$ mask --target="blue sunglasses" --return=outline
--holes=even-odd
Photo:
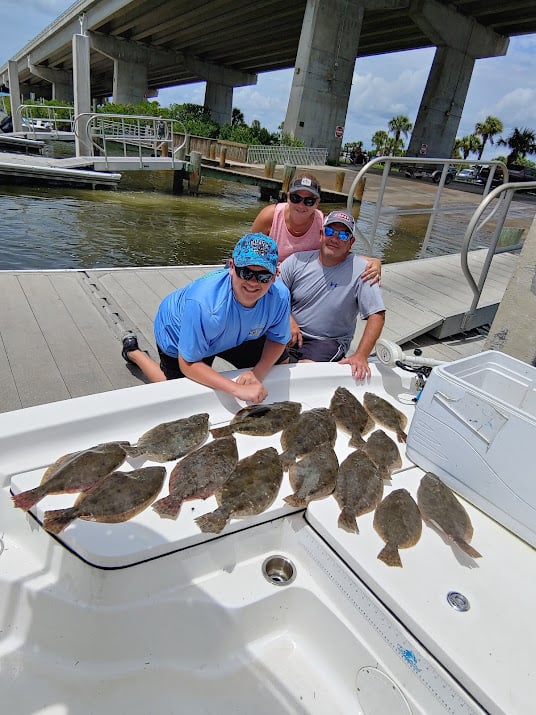
[[[326,237],[337,236],[340,240],[345,241],[349,240],[353,236],[349,231],[339,230],[334,229],[329,226],[325,226],[323,230]]]

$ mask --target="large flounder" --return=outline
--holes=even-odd
[[[357,450],[352,452],[344,459],[339,468],[336,485],[333,495],[341,510],[338,520],[338,526],[349,533],[359,533],[356,517],[374,510],[382,499],[384,486],[382,478],[377,468],[364,451]]]
[[[32,489],[24,491],[12,497],[14,506],[25,510],[29,509],[47,495],[54,494],[82,492],[91,488],[123,463],[126,457],[127,442],[110,442],[99,444],[84,450],[61,456],[44,472],[40,485]]]
[[[418,507],[410,493],[404,488],[391,491],[380,504],[375,511],[373,525],[378,534],[387,543],[377,557],[388,565],[402,567],[399,551],[400,548],[408,548],[414,545],[419,541],[422,530],[422,518]]]
[[[283,498],[287,503],[296,507],[306,507],[310,501],[321,499],[332,493],[336,485],[337,476],[339,464],[337,456],[331,445],[323,444],[318,446],[298,461],[289,466],[289,481],[294,493]]]
[[[383,430],[377,429],[368,438],[364,446],[365,451],[372,461],[376,464],[383,479],[389,479],[392,472],[402,466],[402,459],[397,445]]]
[[[162,517],[176,519],[184,501],[196,499],[206,499],[222,486],[236,467],[238,460],[238,451],[235,438],[231,435],[216,439],[191,452],[178,462],[171,472],[169,482],[169,495],[160,499],[153,504],[153,509]]]
[[[281,435],[281,444],[284,451],[279,455],[284,468],[295,462],[296,458],[301,457],[314,449],[317,445],[326,443],[333,447],[336,441],[337,429],[332,413],[327,408],[314,408],[300,413],[294,422],[284,429]]]
[[[127,449],[128,455],[132,457],[145,457],[154,461],[162,463],[179,458],[202,445],[207,440],[209,433],[209,414],[200,412],[189,417],[159,424],[144,433],[138,440],[137,444]]]
[[[366,410],[375,421],[380,425],[395,432],[399,442],[406,442],[407,436],[404,430],[407,425],[407,419],[406,415],[396,408],[389,402],[381,397],[369,392],[365,392],[363,399],[363,404]]]
[[[65,509],[46,511],[44,515],[43,527],[51,533],[58,534],[76,518],[91,521],[107,523],[117,523],[126,521],[139,513],[152,503],[162,488],[166,472],[165,467],[151,466],[127,472],[115,471],[91,490],[80,495],[73,506]]]
[[[359,447],[363,445],[363,435],[369,432],[374,427],[374,421],[358,399],[358,398],[345,387],[339,386],[336,389],[331,399],[329,408],[334,417],[337,427],[351,436],[349,445],[353,447]]]
[[[473,558],[478,558],[482,555],[468,543],[473,537],[473,528],[468,514],[449,487],[442,482],[435,474],[428,472],[421,479],[417,492],[417,502],[424,521],[437,527],[447,538],[455,543],[467,554]]]
[[[251,455],[240,460],[235,469],[220,490],[216,492],[216,499],[219,506],[216,510],[194,519],[202,532],[220,533],[231,518],[241,518],[262,513],[266,509],[273,503],[279,491],[282,482],[283,472],[278,453],[272,446],[258,451]]]
[[[216,438],[225,436],[236,432],[242,434],[258,436],[270,436],[282,430],[297,418],[303,406],[299,403],[290,401],[282,401],[273,403],[246,406],[238,411],[232,419],[229,425],[211,429],[212,436]]]

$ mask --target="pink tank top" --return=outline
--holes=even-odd
[[[274,217],[269,235],[276,243],[278,247],[279,260],[282,261],[291,254],[301,251],[317,250],[320,246],[320,235],[324,218],[323,214],[319,209],[315,209],[314,219],[312,224],[306,233],[300,236],[294,236],[288,229],[285,220],[285,213],[286,203],[278,203],[275,207]]]

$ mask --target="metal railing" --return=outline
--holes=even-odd
[[[371,169],[378,165],[384,165],[374,214],[370,231],[370,238],[366,237],[357,226],[356,233],[364,243],[370,253],[372,253],[374,242],[377,236],[380,217],[385,211],[383,204],[387,182],[392,168],[399,168],[408,176],[414,175],[418,170],[419,176],[435,174],[434,182],[438,184],[432,209],[406,209],[398,211],[394,209],[389,209],[389,213],[400,213],[429,214],[429,219],[424,239],[420,251],[419,257],[425,256],[434,225],[438,216],[447,210],[441,206],[441,197],[445,184],[450,182],[448,178],[450,166],[467,166],[468,160],[458,159],[405,157],[380,156],[373,159],[364,165],[356,175],[348,192],[347,209],[352,210],[354,199],[354,194],[359,183]],[[508,169],[504,163],[496,160],[490,161],[479,160],[470,163],[475,166],[489,166],[490,169],[483,192],[484,197],[490,192],[495,173],[498,168],[502,170],[504,177],[504,181],[508,181]],[[492,211],[493,215],[499,211],[499,202]],[[473,210],[474,206],[468,206],[467,210]],[[501,229],[504,222],[505,214],[502,219]]]
[[[314,148],[282,146],[249,145],[247,155],[247,164],[263,164],[267,161],[274,161],[278,164],[307,165],[325,165],[327,158],[327,148]]]
[[[32,134],[34,139],[44,132],[50,133],[53,135],[62,132],[72,133],[75,120],[74,107],[69,105],[63,106],[56,105],[26,104],[21,104],[16,110],[19,116],[24,131],[28,134]]]
[[[468,255],[473,237],[478,230],[490,219],[489,215],[482,219],[482,215],[491,202],[496,199],[500,200],[505,216],[515,193],[519,191],[536,190],[536,181],[532,182],[525,182],[505,183],[492,190],[483,200],[475,211],[467,227],[461,249],[461,268],[473,294],[473,298],[471,306],[464,316],[462,322],[462,332],[471,328],[470,322],[476,312],[493,257],[497,252],[519,249],[521,245],[510,245],[497,249],[499,243],[504,222],[497,222],[490,246],[479,276],[476,280],[468,266]]]
[[[184,125],[179,120],[141,115],[108,114],[100,113],[82,113],[75,117],[74,128],[75,134],[81,138],[85,136],[86,143],[92,150],[93,155],[104,156],[106,167],[111,160],[118,156],[138,158],[140,169],[148,156],[160,156],[168,158],[173,169],[176,162],[184,160],[178,157],[186,143],[186,134]],[[177,146],[173,145],[178,134],[183,138]]]

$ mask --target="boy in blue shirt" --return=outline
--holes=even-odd
[[[213,272],[168,295],[161,303],[154,321],[155,338],[160,358],[160,366],[139,348],[135,334],[123,338],[123,357],[138,366],[151,381],[187,377],[203,385],[226,392],[241,400],[256,403],[261,402],[269,395],[262,382],[269,370],[281,357],[290,338],[290,298],[288,290],[281,281],[276,281],[278,255],[276,243],[263,233],[245,234],[237,243],[227,268]],[[234,381],[210,367],[216,355],[223,358],[239,368],[251,367]],[[257,341],[263,335],[266,341]]]

